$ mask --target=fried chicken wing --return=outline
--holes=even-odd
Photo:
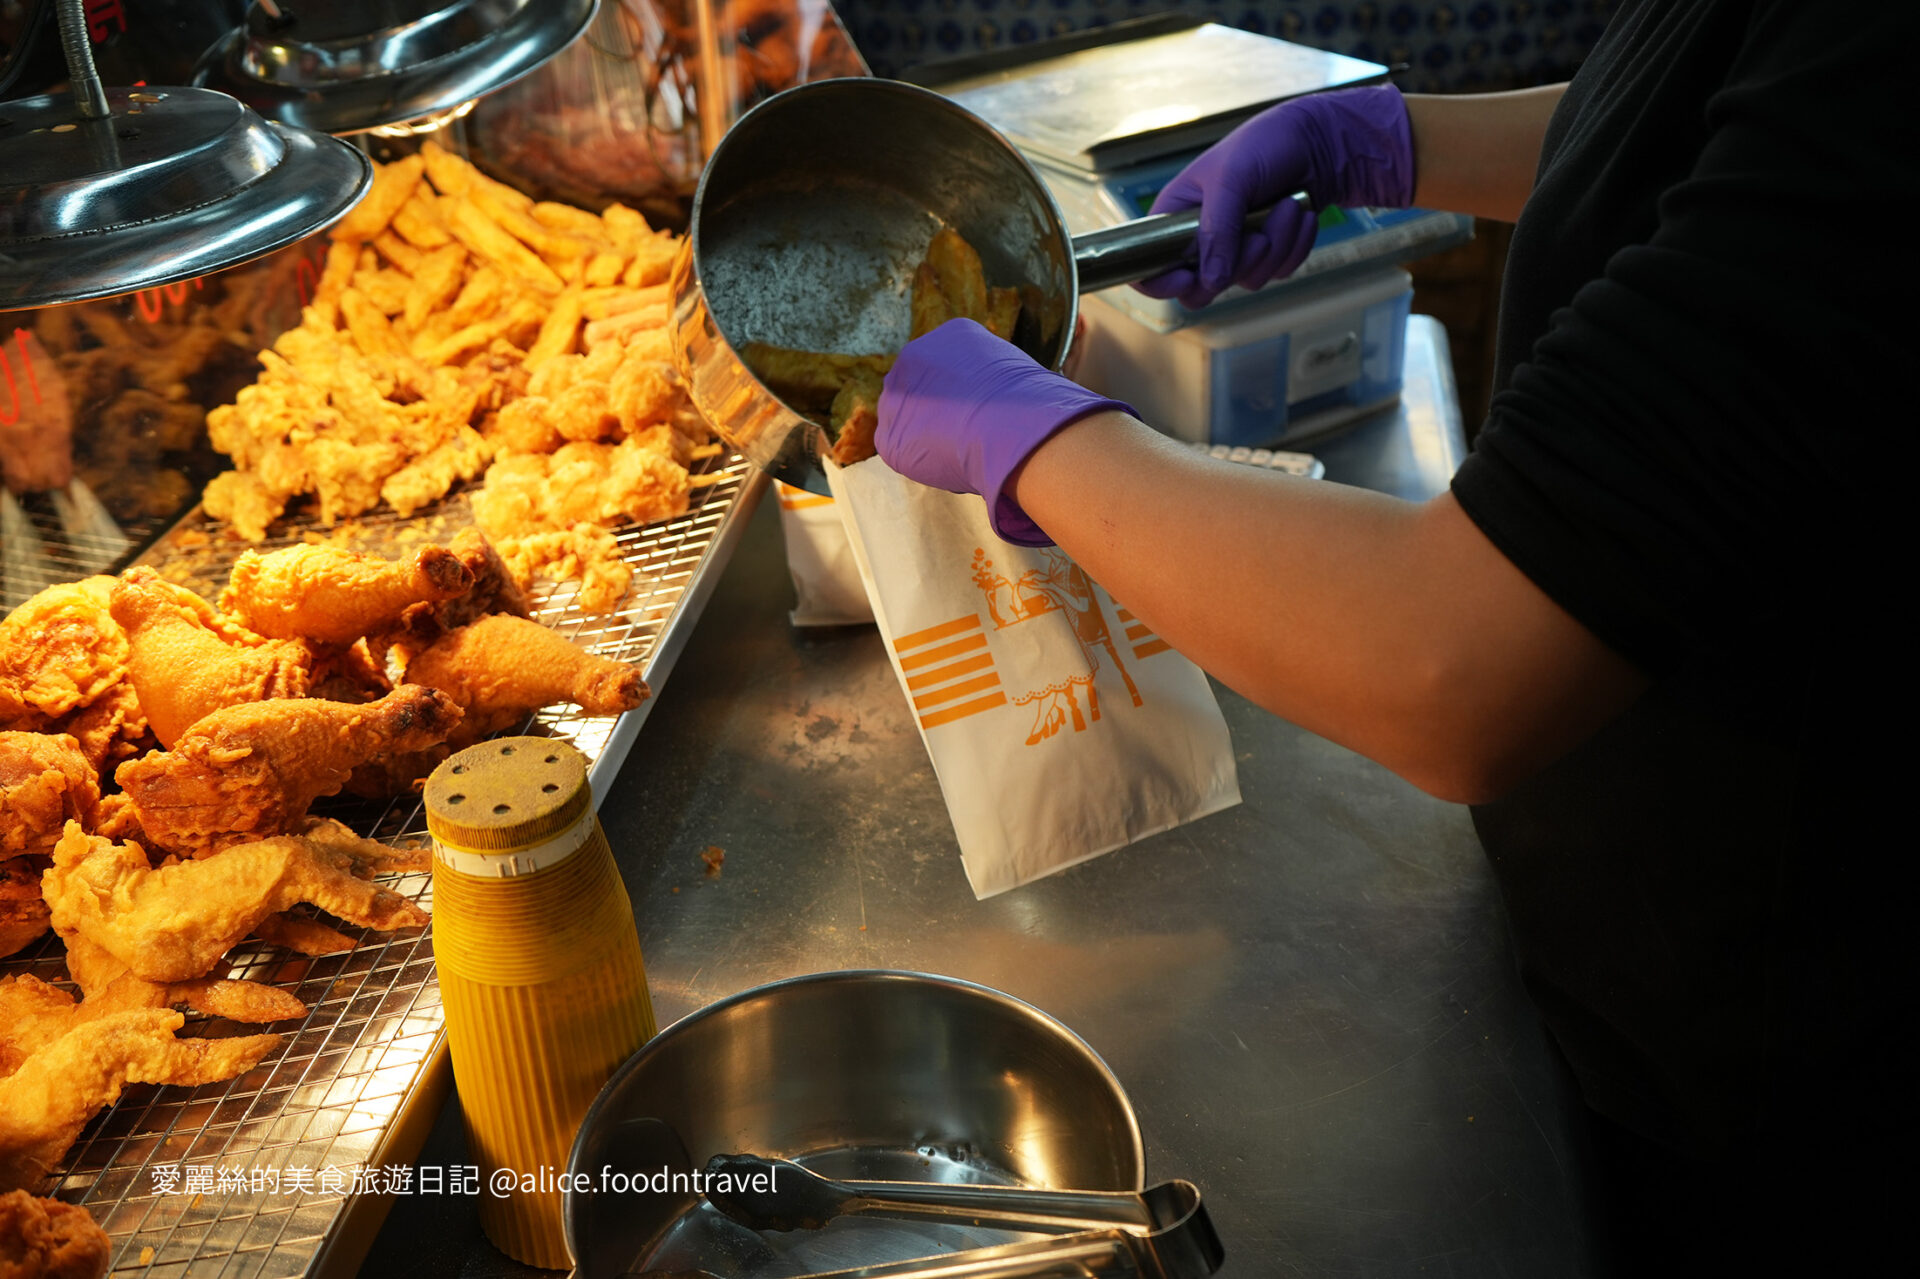
[[[418,603],[437,603],[466,594],[474,584],[473,575],[454,551],[440,546],[424,547],[407,560],[397,561],[327,545],[299,544],[264,555],[250,550],[240,554],[221,599],[221,607],[258,634],[282,640],[303,638],[320,643],[346,645],[396,624],[405,611]]]
[[[199,1085],[229,1079],[249,1070],[281,1043],[280,1035],[271,1034],[225,1039],[175,1039],[174,1034],[184,1023],[184,1016],[168,1010],[137,1010],[111,1014],[76,1026],[28,1057],[12,1075],[0,1080],[0,1188],[23,1188],[37,1183],[53,1171],[93,1114],[116,1101],[127,1083]]]
[[[129,647],[126,635],[111,615],[109,604],[115,578],[98,576],[42,590],[0,621],[0,728],[31,729],[90,705],[126,677]]]
[[[529,619],[492,615],[451,632],[414,657],[407,665],[407,679],[446,691],[465,711],[458,740],[470,741],[514,725],[535,708],[569,701],[594,714],[613,714],[638,707],[649,694],[637,668],[587,653],[557,632]]]
[[[110,1240],[86,1209],[51,1198],[36,1198],[21,1188],[0,1195],[0,1279],[103,1279],[111,1260]]]
[[[210,606],[189,591],[165,581],[147,567],[130,569],[112,591],[113,618],[125,629],[129,644],[128,672],[152,731],[163,746],[171,747],[196,721],[221,708],[271,699],[302,698],[307,693],[314,653],[304,640],[261,640],[218,618]]]
[[[145,851],[137,844],[116,844],[69,825],[42,884],[57,932],[93,942],[148,982],[187,982],[208,973],[223,955],[270,916],[306,901],[348,922],[383,931],[426,925],[428,914],[405,898],[360,877],[382,864],[378,855],[388,851],[332,822],[320,822],[300,835],[281,835],[235,845],[214,856],[151,868]]]
[[[201,856],[227,844],[296,830],[314,799],[338,792],[357,766],[388,754],[421,751],[445,742],[461,720],[461,710],[449,695],[416,684],[403,685],[379,700],[358,705],[310,698],[268,700],[229,706],[202,717],[176,739],[171,749],[122,763],[115,776],[131,797],[141,826],[156,846],[186,856]]]
[[[32,853],[49,854],[68,820],[92,821],[101,796],[95,771],[74,737],[33,732],[0,731],[0,860]]]
[[[287,990],[255,981],[207,976],[179,982],[157,983],[140,978],[103,947],[78,934],[65,939],[69,975],[85,996],[78,1009],[90,1015],[138,1009],[182,1007],[248,1024],[303,1018],[308,1011],[306,1005]],[[0,1013],[4,1013],[4,994],[0,994]]]

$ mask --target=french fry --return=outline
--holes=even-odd
[[[618,244],[633,244],[651,236],[652,230],[642,215],[628,206],[615,202],[607,206],[603,211],[600,219],[607,234]]]
[[[587,260],[582,283],[592,287],[607,287],[617,283],[629,260],[629,254],[608,250],[598,250]]]
[[[587,290],[583,294],[583,313],[588,320],[595,320],[646,308],[668,308],[671,304],[670,291],[665,285],[651,288],[639,289],[620,287]]]
[[[588,239],[605,238],[608,234],[608,229],[602,217],[574,206],[551,202],[540,202],[533,205],[530,211],[532,217],[551,229],[572,234]]]
[[[388,318],[403,313],[412,287],[412,279],[405,274],[389,267],[369,272],[364,269],[355,273],[353,287]]]
[[[549,262],[568,261],[585,257],[592,252],[592,246],[577,237],[550,229],[519,207],[502,198],[497,191],[481,185],[471,192],[471,198],[493,222]]]
[[[467,253],[462,245],[450,243],[424,255],[414,275],[414,284],[407,296],[404,311],[405,322],[410,329],[419,331],[429,316],[449,304],[459,293]]]
[[[544,320],[536,338],[528,350],[525,363],[532,366],[558,355],[566,354],[571,350],[582,321],[582,294],[578,288],[570,288],[563,291]]]
[[[466,160],[449,152],[435,141],[428,140],[419,153],[424,163],[426,175],[434,188],[444,197],[464,196],[479,174]]]
[[[425,160],[416,154],[378,168],[367,196],[343,217],[333,230],[335,239],[370,240],[386,228],[394,215],[411,196],[425,169]]]
[[[389,228],[373,238],[372,244],[387,261],[408,275],[416,272],[424,255],[421,249],[406,241]]]
[[[424,184],[416,187],[413,195],[394,215],[391,228],[401,237],[419,249],[428,250],[439,248],[451,242],[452,238],[439,211],[438,200]]]
[[[323,269],[316,284],[312,305],[324,320],[325,326],[331,327],[338,312],[338,300],[350,281],[358,264],[359,254],[358,245],[351,241],[335,240],[329,245]]]
[[[666,314],[655,308],[639,308],[589,322],[585,325],[583,342],[590,349],[607,342],[625,343],[641,330],[665,328]]]
[[[646,237],[635,246],[633,258],[623,274],[621,282],[631,287],[648,287],[660,284],[668,279],[677,247],[669,234]]]
[[[546,291],[556,293],[564,287],[563,281],[538,255],[488,217],[477,203],[470,201],[456,201],[452,205],[448,218],[449,229],[459,241],[478,257],[494,264],[510,274]]]
[[[476,270],[467,280],[449,310],[449,321],[456,329],[498,309],[506,291],[506,279],[499,270],[489,265]]]
[[[340,297],[340,312],[355,345],[363,354],[373,357],[407,356],[407,349],[394,332],[388,319],[374,303],[357,289],[347,288]]]

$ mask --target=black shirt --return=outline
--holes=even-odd
[[[1894,511],[1913,432],[1920,151],[1906,57],[1920,46],[1914,7],[1751,0],[1628,0],[1570,86],[1547,131],[1535,189],[1515,230],[1505,281],[1494,401],[1453,493],[1483,532],[1551,598],[1656,681],[1650,693],[1598,736],[1474,816],[1506,898],[1525,979],[1593,1107],[1679,1151],[1733,1157],[1844,1134],[1843,1148],[1913,1111],[1894,1051],[1912,1014],[1908,870],[1914,838],[1898,826],[1911,676],[1894,619],[1915,575]]]

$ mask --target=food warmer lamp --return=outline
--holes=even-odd
[[[95,327],[130,334],[142,300],[220,295],[214,276],[307,239],[345,215],[370,187],[372,165],[356,148],[326,135],[265,120],[229,95],[191,87],[103,88],[91,55],[83,0],[60,0],[58,15],[72,89],[0,102],[0,456],[8,481],[0,497],[4,567],[0,595],[10,605],[46,585],[105,570],[161,525],[122,510],[110,512],[75,475],[70,441],[75,425],[87,429],[100,397],[92,384],[68,389],[58,364],[66,352],[43,337],[57,327],[78,328],[92,312],[65,304],[120,298]],[[199,435],[204,405],[167,402],[164,411],[191,411]],[[139,386],[136,377],[129,390],[159,400],[172,388]]]
[[[468,112],[479,98],[534,71],[570,45],[594,18],[599,0],[254,0],[242,20],[203,56],[195,83],[229,93],[268,119],[338,135],[376,130],[436,128]]]

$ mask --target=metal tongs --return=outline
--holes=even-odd
[[[973,1184],[829,1180],[787,1160],[748,1155],[719,1155],[706,1164],[709,1203],[731,1219],[756,1230],[818,1229],[839,1216],[866,1216],[1047,1233],[1054,1237],[807,1275],[803,1279],[1084,1279],[1088,1276],[1137,1276],[1141,1279],[1201,1279],[1216,1272],[1225,1255],[1195,1186],[1184,1180],[1163,1181],[1139,1193],[1046,1190]],[[648,1271],[641,1279],[701,1279],[705,1275]],[[715,1181],[729,1188],[716,1192]]]

